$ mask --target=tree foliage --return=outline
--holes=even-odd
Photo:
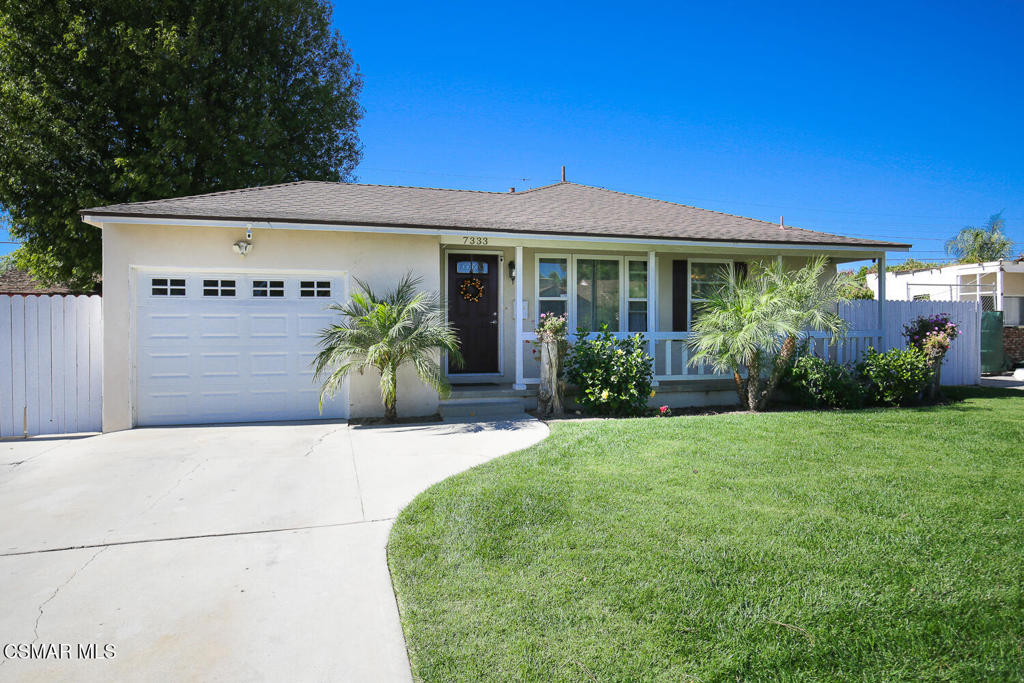
[[[1005,221],[1001,211],[990,217],[985,227],[968,226],[962,229],[952,238],[945,243],[946,253],[956,258],[962,263],[978,263],[1003,259],[1009,257],[1013,248],[1013,241],[1004,233]]]
[[[77,287],[90,287],[101,266],[100,231],[79,221],[80,208],[300,180],[348,180],[361,155],[356,128],[362,113],[357,98],[363,81],[343,40],[330,26],[331,6],[325,0],[0,0],[0,206],[10,213],[12,234],[23,242],[14,259],[44,282],[64,281]]]
[[[694,365],[708,363],[717,371],[733,374],[741,405],[755,411],[764,410],[796,354],[800,338],[809,330],[829,332],[834,338],[844,335],[848,324],[836,313],[837,304],[845,299],[843,291],[849,280],[845,273],[826,277],[827,258],[819,257],[797,271],[786,271],[781,263],[759,264],[749,277],[740,277],[727,268],[727,284],[705,302],[693,327],[694,335],[687,340],[693,351],[689,362]]]
[[[402,365],[411,364],[420,380],[446,397],[450,388],[443,376],[436,358],[438,350],[446,351],[458,364],[462,363],[456,331],[446,320],[437,295],[416,291],[422,280],[407,274],[394,289],[381,294],[375,292],[365,283],[357,279],[360,290],[354,293],[348,303],[331,305],[330,309],[341,315],[341,321],[323,330],[320,337],[321,350],[315,360],[315,379],[322,382],[321,408],[325,399],[334,396],[347,376],[353,371],[377,370],[380,376],[380,390],[387,420],[394,421],[397,417],[398,370]]]

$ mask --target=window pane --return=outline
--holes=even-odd
[[[615,261],[586,259],[577,261],[577,296],[578,306],[577,325],[590,331],[597,331],[606,323],[611,331],[619,331],[619,312],[620,302],[619,279],[619,263]]]
[[[629,298],[647,299],[647,291],[647,273],[648,263],[645,261],[629,261]]]
[[[631,332],[647,332],[647,301],[630,301],[628,305],[628,330]]]
[[[723,286],[727,281],[727,264],[715,263],[698,263],[690,263],[691,275],[691,297],[697,299],[705,299]]]
[[[717,291],[721,289],[724,285],[716,282],[698,282],[694,281],[691,286],[691,296],[695,299],[707,299]]]
[[[539,313],[562,315],[566,313],[566,300],[541,300],[539,303]]]
[[[539,297],[560,297],[567,295],[567,264],[566,259],[539,259]]]

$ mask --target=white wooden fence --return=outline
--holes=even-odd
[[[99,431],[101,427],[102,329],[101,296],[38,296],[0,295],[0,438],[19,437],[34,435]]]
[[[975,301],[886,301],[884,305],[884,316],[881,346],[876,348],[883,350],[906,347],[906,341],[903,335],[903,325],[920,316],[928,316],[945,313],[959,326],[961,334],[952,344],[942,363],[941,380],[942,385],[972,385],[977,383],[980,377],[981,304]],[[850,323],[850,330],[878,328],[878,301],[860,300],[842,304],[839,311],[841,316]]]

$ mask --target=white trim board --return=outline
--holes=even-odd
[[[443,237],[442,242],[459,245],[457,241],[469,236],[477,236],[509,242],[500,244],[489,244],[485,246],[513,246],[530,242],[564,241],[562,242],[631,245],[659,245],[684,249],[696,248],[814,252],[858,253],[867,258],[882,251],[906,252],[910,247],[886,247],[867,245],[842,245],[693,240],[585,235],[575,235],[446,228],[409,228],[368,224],[330,224],[291,222],[270,222],[229,220],[114,217],[87,215],[81,216],[84,222],[102,229],[106,225],[156,225],[194,227],[250,228],[254,230],[296,230],[353,232],[436,236]],[[467,247],[482,246],[466,244]]]

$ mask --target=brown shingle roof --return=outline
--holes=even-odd
[[[777,224],[570,182],[562,182],[522,192],[510,193],[305,181],[299,182],[170,199],[98,207],[81,211],[83,215],[151,218],[224,219],[260,222],[289,222],[331,224],[365,224],[396,227],[418,227],[602,237],[628,237],[712,241],[836,245],[901,248],[909,245],[840,236],[790,227],[783,230]]]
[[[69,294],[71,290],[62,286],[43,286],[38,283],[25,271],[15,268],[0,271],[0,294],[17,295],[32,295]]]

